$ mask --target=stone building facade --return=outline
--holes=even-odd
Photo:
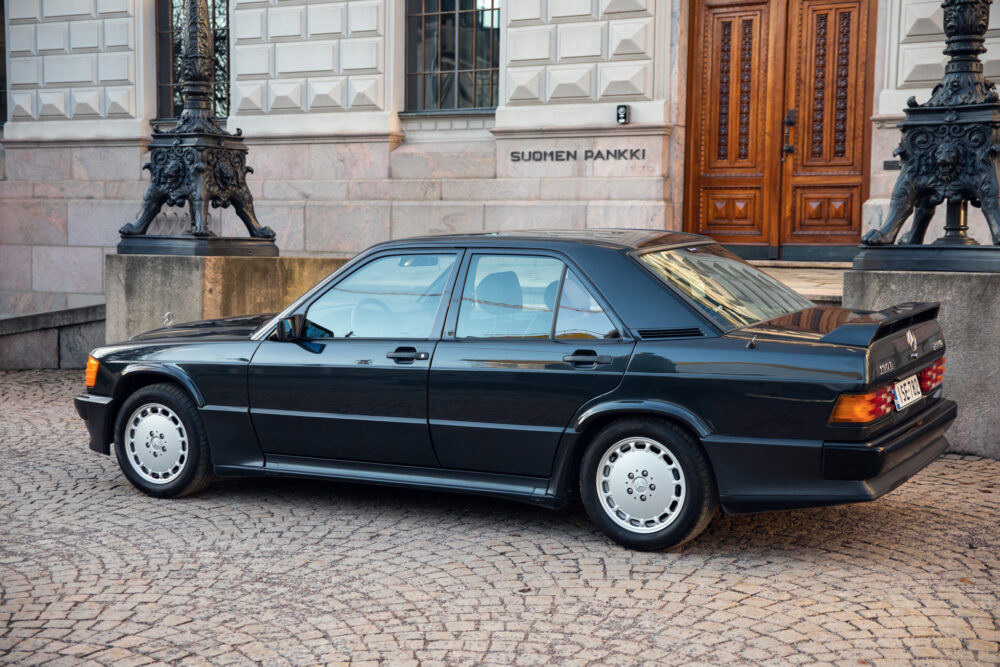
[[[249,180],[261,221],[276,230],[282,254],[349,255],[379,240],[426,233],[546,227],[576,228],[620,226],[713,231],[690,221],[692,148],[687,136],[702,108],[688,100],[692,73],[702,62],[712,63],[719,34],[698,39],[702,13],[719,8],[712,0],[440,0],[269,0],[230,0],[222,13],[228,26],[228,129],[243,129],[255,171]],[[148,177],[141,171],[151,128],[162,110],[163,43],[158,41],[157,14],[169,0],[4,0],[7,116],[3,129],[0,192],[0,316],[101,302],[104,256],[115,249],[118,228],[135,217]],[[880,0],[866,12],[872,28],[852,63],[868,77],[857,87],[861,108],[859,195],[835,243],[841,249],[856,241],[865,220],[878,220],[896,174],[887,162],[898,139],[894,125],[908,96],[925,99],[943,71],[943,33],[939,0]],[[416,21],[443,21],[449,5],[473,10],[479,36],[489,33],[496,42],[487,53],[481,41],[472,56],[470,98],[445,69],[464,77],[461,65],[434,64],[436,110],[423,108],[426,61],[415,64]],[[749,130],[743,100],[760,97],[761,109],[786,106],[741,78],[763,66],[751,41],[755,19],[742,19],[742,52],[716,51],[741,67],[730,74],[734,111],[723,117],[738,141],[781,134],[767,113]],[[808,0],[764,0],[758,3],[790,40],[802,26],[781,23],[787,8]],[[220,234],[243,234],[231,211],[219,210],[212,224]],[[164,229],[184,226],[173,208],[157,223]],[[1000,74],[996,48],[986,58],[987,76]],[[725,204],[730,217],[743,211],[738,197]],[[617,122],[618,106],[628,105],[628,124]],[[839,206],[836,193],[827,202],[828,217]],[[457,88],[459,104],[441,101]],[[721,82],[723,72],[711,70],[707,80]],[[1000,43],[1000,23],[987,44]],[[763,197],[777,196],[773,182]]]

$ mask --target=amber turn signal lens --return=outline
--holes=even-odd
[[[85,375],[85,384],[87,388],[92,388],[96,385],[98,369],[99,369],[99,361],[90,355],[87,361]]]
[[[865,394],[844,394],[838,397],[829,421],[833,423],[869,423],[894,411],[895,408],[892,389],[887,386]]]

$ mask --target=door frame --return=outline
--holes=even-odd
[[[692,71],[700,62],[698,31],[703,7],[707,0],[691,0],[686,4],[688,16],[684,22],[687,31],[686,42],[682,47],[687,58],[679,72],[685,95],[684,109],[683,174],[681,192],[682,231],[697,233],[695,208],[697,201],[692,195],[693,181],[698,165],[691,138],[693,130],[691,121],[695,118],[701,90]],[[793,245],[781,246],[780,235],[787,203],[783,201],[782,165],[779,160],[772,168],[777,200],[772,207],[779,219],[768,230],[768,245],[752,244],[725,244],[727,248],[745,259],[782,259],[802,261],[848,261],[859,252],[856,244]],[[868,40],[867,49],[861,54],[864,60],[866,80],[864,85],[861,201],[862,207],[870,195],[872,168],[872,120],[876,71],[875,65],[879,0],[870,0],[867,27]],[[780,92],[781,108],[778,118],[783,118],[788,94],[787,72],[789,23],[788,16],[790,0],[768,0],[780,17],[778,21],[783,28],[781,48],[769,45],[769,57],[774,50],[780,51],[780,75],[771,79]],[[763,140],[766,146],[773,139],[781,140],[782,127],[776,123],[774,127],[765,127]],[[774,91],[769,88],[768,99],[775,99]],[[733,6],[745,3],[734,1]]]

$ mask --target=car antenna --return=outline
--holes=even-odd
[[[747,343],[746,348],[749,349],[755,349],[757,348],[756,341],[757,337],[753,335],[753,338]]]

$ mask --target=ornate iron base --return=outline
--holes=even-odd
[[[123,238],[143,236],[164,204],[178,206],[187,203],[190,209],[193,235],[204,238],[212,236],[208,226],[209,209],[233,206],[237,215],[245,225],[252,238],[274,239],[275,235],[271,229],[260,224],[254,214],[253,199],[245,180],[245,175],[253,170],[246,165],[247,149],[239,136],[200,133],[186,134],[172,132],[155,134],[150,144],[151,161],[145,167],[151,171],[151,180],[144,197],[142,210],[137,221],[123,226],[120,231]]]
[[[861,246],[861,250],[852,263],[855,270],[978,272],[991,273],[1000,272],[1000,247],[979,245],[960,246],[950,245],[889,245],[885,246]]]
[[[202,237],[189,236],[154,236],[136,235],[123,237],[117,247],[118,254],[205,256],[240,256],[273,257],[279,256],[279,249],[273,240],[264,238]]]

